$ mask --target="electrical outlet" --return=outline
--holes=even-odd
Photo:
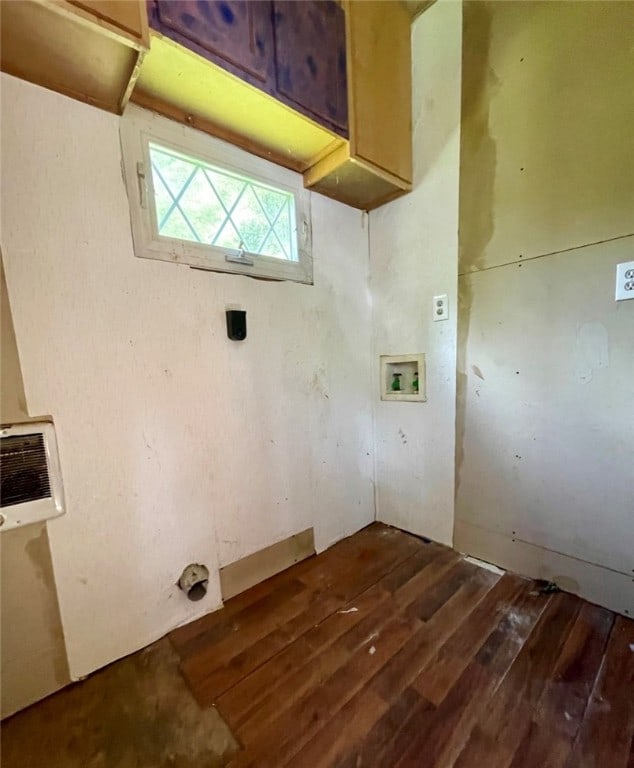
[[[634,299],[634,261],[621,263],[617,265],[616,274],[616,283],[615,300],[618,301],[630,299]]]
[[[448,320],[449,314],[448,297],[446,293],[442,295],[433,296],[433,321]]]

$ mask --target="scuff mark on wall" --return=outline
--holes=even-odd
[[[492,11],[485,2],[466,2],[463,11],[463,28],[469,28],[470,34],[463,39],[462,81],[460,214],[459,272],[476,271],[484,266],[484,252],[494,233],[494,189],[497,161],[496,144],[491,132],[489,108],[493,94],[501,85],[489,62]]]
[[[321,365],[314,371],[312,379],[310,383],[310,389],[318,395],[326,399],[329,399],[327,380],[327,372],[325,366]]]
[[[462,83],[461,102],[460,173],[459,196],[459,254],[456,407],[455,484],[456,494],[460,484],[464,447],[466,392],[468,381],[465,358],[470,326],[470,317],[473,295],[468,272],[480,269],[484,266],[484,252],[494,233],[495,225],[493,216],[494,185],[497,162],[496,145],[491,135],[489,107],[490,91],[499,87],[499,82],[489,63],[492,12],[485,3],[466,2],[463,7]],[[464,32],[468,27],[471,33],[467,36]]]
[[[609,341],[607,329],[601,322],[586,322],[578,328],[576,336],[574,374],[576,379],[583,383],[591,382],[597,370],[608,368],[609,364]]]

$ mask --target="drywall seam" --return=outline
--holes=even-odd
[[[527,577],[553,581],[562,589],[627,616],[634,616],[634,607],[631,574],[623,574],[541,547],[511,538],[501,533],[485,529],[466,521],[456,520],[455,531],[455,548],[459,551],[494,563],[501,567]]]
[[[634,232],[625,234],[619,235],[597,241],[574,246],[526,258],[520,258],[506,262],[489,266],[478,269],[463,271],[458,273],[458,278],[462,277],[488,271],[515,264],[526,263],[547,257],[566,253],[582,249],[588,247],[608,243],[634,236]]]
[[[550,547],[528,540],[516,535],[509,535],[499,531],[495,531],[486,527],[470,521],[457,519],[456,521],[486,533],[505,537],[512,543],[519,543],[557,555],[571,560],[616,574],[631,577],[629,572],[610,567],[606,565],[590,560]]]

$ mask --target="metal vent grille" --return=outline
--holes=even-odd
[[[5,507],[46,498],[52,498],[46,447],[44,435],[40,433],[33,434],[17,435],[2,437],[0,455],[0,476],[1,480],[0,501],[0,507]]]

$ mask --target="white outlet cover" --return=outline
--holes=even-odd
[[[634,261],[617,264],[616,275],[616,281],[615,300],[620,301],[630,299],[634,299]]]
[[[449,312],[448,297],[446,293],[442,295],[437,295],[433,297],[433,321],[447,320],[449,316]]]

